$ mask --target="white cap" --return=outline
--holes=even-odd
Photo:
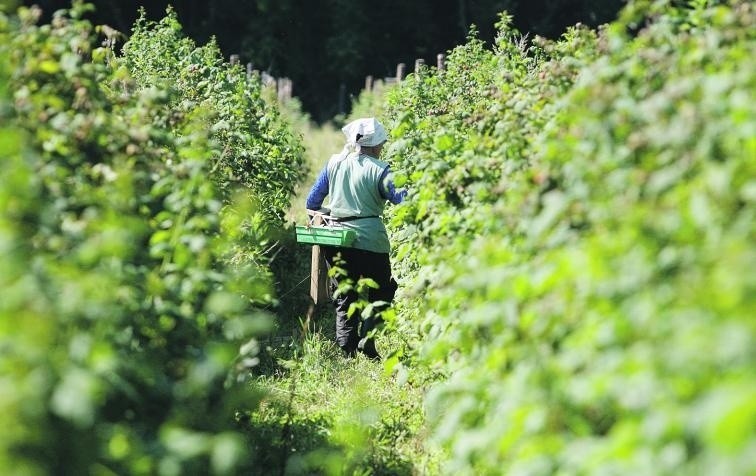
[[[347,145],[355,144],[361,146],[370,147],[379,145],[383,143],[387,140],[387,134],[383,125],[374,118],[363,118],[352,121],[341,129],[346,138]],[[359,134],[359,140],[356,139]]]

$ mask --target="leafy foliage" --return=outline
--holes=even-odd
[[[394,136],[389,158],[404,175],[412,195],[391,217],[396,263],[403,284],[396,326],[409,337],[403,360],[440,375],[425,399],[433,437],[448,450],[447,471],[468,474],[618,473],[651,474],[744,474],[754,471],[755,418],[754,329],[754,170],[756,118],[754,107],[754,11],[750,2],[637,2],[630,3],[618,21],[597,32],[577,26],[556,41],[522,39],[503,15],[493,52],[473,37],[449,56],[447,71],[423,70],[389,93],[386,115]]]
[[[256,259],[264,255],[264,231],[280,222],[288,194],[300,173],[299,145],[240,69],[224,65],[214,44],[199,48],[184,38],[173,14],[157,24],[141,20],[121,56],[112,49],[113,30],[99,28],[109,42],[102,48],[80,2],[47,25],[37,25],[38,10],[22,8],[17,17],[0,16],[0,252],[5,267],[0,279],[0,406],[6,429],[0,436],[0,468],[4,474],[91,473],[144,474],[252,473],[263,466],[333,474],[419,471],[476,474],[608,473],[613,474],[748,474],[756,471],[756,396],[754,358],[754,221],[756,136],[753,7],[748,1],[638,1],[629,3],[618,21],[598,31],[576,26],[557,41],[523,39],[503,14],[492,51],[474,34],[450,54],[445,72],[426,68],[386,92],[385,115],[394,135],[387,155],[412,193],[408,201],[390,212],[400,290],[395,312],[386,313],[395,352],[386,359],[396,383],[364,359],[345,364],[316,335],[304,341],[301,358],[275,370],[288,377],[264,383],[275,392],[257,409],[258,393],[244,381],[259,357],[256,336],[270,323],[253,304],[270,301],[270,285]],[[416,394],[425,386],[424,416],[419,414]],[[418,428],[425,416],[429,438]]]
[[[493,24],[498,12],[507,10],[514,14],[517,28],[552,38],[561,34],[566,27],[577,22],[595,26],[613,19],[624,2],[620,0],[603,0],[599,2],[587,0],[427,0],[387,0],[377,3],[364,0],[216,0],[209,2],[202,0],[145,0],[127,5],[120,0],[97,0],[97,11],[92,14],[95,23],[105,23],[126,32],[137,17],[135,5],[144,5],[151,20],[160,18],[167,5],[173,4],[187,35],[202,43],[215,36],[225,56],[240,53],[244,62],[251,61],[257,68],[279,77],[288,77],[293,80],[296,94],[303,100],[305,108],[320,124],[331,119],[345,106],[339,90],[344,85],[348,95],[359,91],[366,75],[378,77],[393,76],[399,61],[410,65],[418,58],[434,61],[435,55],[464,41],[466,32],[471,24],[479,25],[482,39],[490,43],[495,33]],[[48,13],[68,6],[71,0],[25,0],[26,5],[38,4]]]
[[[301,144],[282,121],[274,108],[267,108],[261,93],[261,85],[258,78],[247,78],[241,66],[225,64],[215,42],[199,47],[184,35],[173,10],[169,9],[166,17],[157,23],[146,20],[143,12],[123,50],[122,65],[127,68],[141,88],[164,88],[169,84],[174,84],[178,93],[171,101],[171,108],[180,113],[189,113],[198,109],[212,111],[211,138],[224,146],[211,159],[214,163],[212,178],[217,182],[221,190],[233,189],[232,184],[240,183],[249,189],[264,218],[280,221],[289,205],[289,198],[304,172]]]
[[[202,99],[188,81],[150,85],[145,78],[160,76],[143,62],[141,69],[116,55],[110,46],[100,46],[94,27],[82,18],[89,5],[76,2],[70,12],[59,12],[50,24],[38,25],[39,10],[22,8],[15,17],[0,16],[0,148],[3,159],[0,163],[0,252],[5,269],[0,278],[0,408],[6,429],[0,438],[0,464],[3,474],[97,473],[136,474],[225,474],[247,461],[245,440],[233,418],[238,405],[255,406],[256,392],[244,381],[259,349],[254,337],[270,326],[270,318],[256,311],[253,303],[270,299],[269,280],[251,262],[230,263],[249,215],[255,212],[222,175],[228,170],[248,172],[243,156],[278,166],[271,173],[271,183],[282,188],[267,192],[251,174],[243,177],[260,203],[281,210],[285,193],[297,176],[297,159],[274,160],[299,149],[295,140],[277,122],[275,111],[261,103],[254,82],[247,91],[238,79],[242,73],[219,64],[211,48],[201,51],[208,89],[223,94]],[[247,97],[234,111],[229,109],[232,100]],[[230,122],[225,128],[218,126],[219,117]],[[117,34],[102,28],[107,40]]]

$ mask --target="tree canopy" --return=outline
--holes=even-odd
[[[397,63],[405,62],[410,72],[417,57],[432,63],[436,55],[464,42],[473,25],[482,41],[491,42],[495,34],[494,25],[499,13],[506,10],[514,17],[514,26],[524,34],[558,37],[567,27],[579,22],[593,26],[613,20],[623,0],[595,2],[586,0],[428,0],[371,2],[364,0],[219,0],[211,2],[188,0],[170,2],[166,0],[143,0],[139,1],[99,0],[92,21],[107,24],[128,34],[142,6],[150,19],[162,18],[168,5],[172,3],[187,34],[200,43],[215,37],[224,55],[239,54],[242,62],[252,62],[255,68],[277,77],[292,78],[295,96],[300,99],[305,110],[317,121],[325,121],[341,111],[339,97],[342,87],[350,96],[358,93],[368,74],[377,78],[395,75]],[[32,0],[23,3],[38,4],[47,14],[70,5],[70,0]]]

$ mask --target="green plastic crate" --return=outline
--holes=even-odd
[[[319,226],[296,226],[296,232],[297,242],[321,245],[344,246],[348,246],[355,240],[356,236],[355,231],[339,227]]]

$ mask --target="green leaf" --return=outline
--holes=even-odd
[[[58,62],[51,60],[44,60],[39,63],[39,69],[43,72],[49,74],[54,74],[60,71],[60,65]]]
[[[442,152],[451,149],[454,145],[454,138],[450,135],[445,135],[440,136],[436,138],[435,143],[435,148]]]

